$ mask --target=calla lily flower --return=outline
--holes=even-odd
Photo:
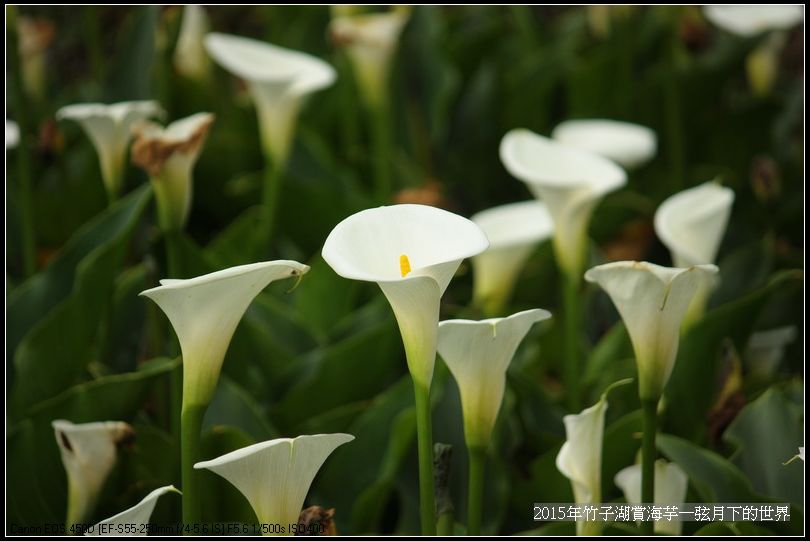
[[[438,340],[438,350],[456,381],[459,388],[463,413],[465,438],[468,447],[484,447],[488,445],[503,398],[506,380],[506,371],[518,347],[529,331],[533,324],[551,317],[550,313],[541,309],[533,309],[514,314],[508,317],[478,321],[462,320],[447,320],[439,323]]]
[[[205,47],[212,58],[223,67],[247,83],[257,110],[262,141],[266,154],[272,158],[275,167],[279,167],[285,162],[288,155],[298,113],[305,98],[310,94],[332,85],[336,78],[336,72],[329,64],[313,56],[249,38],[218,33],[209,33],[205,39]]]
[[[56,112],[56,119],[70,119],[79,123],[93,143],[98,154],[103,180],[109,196],[113,198],[117,196],[122,187],[124,168],[127,150],[131,135],[131,128],[137,122],[164,114],[158,103],[154,101],[134,101],[107,105],[96,103],[67,105]]]
[[[767,376],[774,375],[784,355],[785,350],[796,338],[798,329],[794,326],[786,326],[764,331],[755,332],[750,336],[743,356],[747,366],[752,372]]]
[[[210,113],[199,113],[174,122],[164,128],[152,122],[142,122],[133,127],[134,139],[132,150],[132,162],[146,170],[149,175],[155,192],[158,209],[159,222],[165,230],[175,230],[182,229],[188,219],[192,196],[192,171],[204,144],[210,127],[214,121],[214,115]]]
[[[337,447],[354,439],[352,435],[338,433],[300,436],[293,439],[285,438],[270,440],[239,449],[215,459],[195,464],[195,469],[207,469],[223,477],[238,489],[250,503],[260,523],[265,524],[275,524],[283,526],[286,534],[292,534],[289,525],[298,523],[298,519],[311,484],[324,462]]]
[[[170,492],[181,493],[174,486],[170,485],[153,490],[136,505],[122,512],[100,522],[93,527],[91,531],[84,535],[113,535],[146,536],[149,531],[144,526],[148,525],[152,514],[160,496]]]
[[[625,324],[633,345],[638,372],[640,397],[644,401],[657,401],[660,397],[672,371],[677,354],[681,324],[688,308],[698,290],[718,272],[714,265],[698,265],[687,268],[668,268],[645,262],[624,261],[601,265],[588,270],[584,276],[587,281],[599,284],[611,298]]]
[[[613,161],[627,169],[634,169],[646,163],[655,156],[657,148],[657,141],[655,133],[649,128],[633,123],[601,119],[589,119],[585,120],[569,120],[558,125],[552,132],[552,138],[561,143],[600,155]]]
[[[6,119],[6,132],[5,143],[6,149],[13,148],[18,145],[20,136],[19,127],[17,123],[13,121]]]
[[[465,218],[437,208],[422,205],[402,204],[364,210],[345,219],[334,228],[326,240],[322,253],[324,260],[340,275],[346,278],[378,283],[391,305],[397,319],[406,351],[409,369],[415,381],[429,389],[432,378],[435,357],[440,299],[463,259],[480,253],[488,247],[487,237],[479,227]]]
[[[131,440],[134,436],[134,430],[125,422],[97,422],[81,424],[74,424],[65,420],[55,420],[52,424],[64,467],[67,473],[68,489],[67,526],[84,522],[92,513],[99,495],[107,477],[115,465],[119,445]]]
[[[53,22],[43,18],[33,18],[18,14],[17,20],[18,52],[22,82],[25,89],[31,96],[39,100],[43,98],[46,90],[47,58],[48,50],[56,35],[56,27]]]
[[[354,14],[338,16],[332,19],[329,29],[333,41],[345,48],[353,68],[360,91],[367,104],[373,109],[380,107],[388,93],[387,87],[391,65],[402,31],[410,18],[410,9],[398,9],[387,13]]]
[[[576,504],[601,504],[601,483],[602,453],[605,416],[608,405],[606,392],[597,403],[577,414],[566,415],[563,419],[566,431],[566,439],[556,458],[557,469],[570,480]],[[586,522],[576,521],[577,535],[599,534],[602,526],[597,522]]]
[[[758,6],[750,5],[710,5],[702,7],[704,14],[713,24],[726,31],[741,37],[752,37],[767,31],[776,30],[786,30],[800,23],[803,18],[803,10],[801,5],[762,5]]]
[[[565,145],[523,129],[515,129],[506,134],[500,145],[500,158],[509,173],[523,181],[534,195],[545,202],[554,222],[553,244],[558,263],[563,270],[578,281],[585,260],[587,229],[592,212],[604,195],[620,188],[626,183],[626,174],[623,169],[606,158]]]
[[[486,313],[493,315],[499,312],[507,301],[524,264],[538,244],[553,235],[553,221],[544,203],[536,201],[525,201],[491,208],[472,216],[471,220],[483,230],[490,242],[490,248],[472,258],[474,273],[473,295],[477,305],[484,307]]]
[[[174,53],[173,60],[174,66],[181,75],[193,79],[204,79],[208,74],[210,63],[204,47],[204,38],[209,30],[209,21],[205,9],[198,5],[187,5],[184,9]]]
[[[688,477],[678,465],[660,459],[655,462],[655,494],[653,503],[663,505],[681,505],[685,502],[688,486]],[[619,471],[614,478],[614,482],[623,492],[627,503],[634,505],[641,504],[642,467],[639,463]],[[677,536],[682,534],[682,522],[678,520],[669,521],[665,520],[655,521],[654,532]]]
[[[674,265],[682,268],[702,264],[713,264],[727,227],[734,198],[734,191],[715,182],[708,182],[696,187],[682,191],[666,199],[659,207],[655,215],[654,224],[657,235],[670,251]],[[699,318],[703,313],[715,281],[708,281],[701,284],[690,307],[686,317],[687,324]]]
[[[699,186],[679,192],[665,200],[656,211],[654,222],[656,233],[670,251],[674,265],[678,267],[685,267],[701,264],[714,263],[721,242],[726,230],[734,198],[734,191],[715,182],[708,182]]]
[[[293,261],[279,260],[233,267],[187,280],[163,279],[160,286],[140,293],[153,300],[168,317],[179,339],[183,361],[183,406],[206,406],[210,401],[214,392],[226,351],[236,327],[253,299],[271,282],[282,279],[301,276],[309,270],[309,266]]]

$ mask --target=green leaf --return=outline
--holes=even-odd
[[[801,473],[801,464],[782,465],[786,460],[795,455],[804,442],[802,408],[789,400],[781,390],[772,387],[766,391],[757,399],[744,407],[724,433],[723,438],[738,449],[732,457],[733,462],[750,478],[754,488],[759,492],[771,497],[803,506],[804,477]]]
[[[667,434],[659,434],[656,439],[657,447],[668,459],[676,463],[685,471],[704,502],[708,503],[725,502],[753,502],[760,501],[760,496],[756,495],[750,482],[742,472],[728,460],[717,454],[701,447],[689,441]]]
[[[209,406],[204,419],[203,430],[218,425],[225,425],[240,429],[257,441],[261,441],[280,437],[278,430],[269,423],[267,413],[253,397],[239,385],[226,376],[221,376],[215,394]]]
[[[237,522],[247,524],[256,524],[258,520],[247,499],[229,482],[217,474],[207,470],[199,470],[202,514],[206,522]],[[219,425],[212,427],[203,433],[201,441],[201,461],[212,459],[233,451],[257,443],[254,439],[239,429],[232,427]]]

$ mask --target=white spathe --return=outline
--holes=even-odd
[[[207,76],[209,68],[209,59],[204,47],[204,39],[209,30],[209,21],[204,7],[197,5],[185,5],[173,57],[173,62],[176,69],[181,75],[193,79],[203,79]]]
[[[305,53],[284,48],[264,42],[244,37],[218,33],[209,33],[205,39],[205,46],[210,56],[224,68],[245,81],[249,88],[257,110],[262,141],[265,151],[277,166],[284,164],[288,155],[299,110],[304,100],[308,95],[332,85],[337,77],[333,67],[320,59]]]
[[[106,535],[117,536],[121,535],[134,536],[145,536],[149,533],[147,526],[158,500],[162,495],[172,492],[182,494],[174,486],[170,485],[155,489],[146,496],[136,505],[96,524],[90,532],[85,533],[85,535]]]
[[[183,362],[183,407],[198,405],[204,406],[209,403],[215,390],[224,357],[236,327],[253,299],[271,282],[282,279],[301,276],[310,270],[308,266],[295,261],[279,260],[238,266],[186,280],[165,279],[158,287],[139,293],[154,301],[168,317],[179,339]]]
[[[714,263],[721,243],[726,230],[735,196],[734,191],[715,182],[710,181],[693,188],[676,193],[665,200],[657,209],[654,220],[655,231],[659,238],[670,251],[674,266],[679,267],[686,267],[694,265]]]
[[[438,351],[452,374],[459,388],[463,415],[465,439],[468,447],[487,447],[502,403],[505,389],[507,369],[520,344],[534,324],[552,316],[547,310],[533,309],[520,312],[505,318],[486,319],[481,321],[459,320],[447,320],[439,323],[438,338]]]
[[[598,202],[607,194],[624,186],[626,182],[626,173],[621,167],[604,157],[562,144],[524,129],[515,129],[505,135],[500,144],[500,158],[509,173],[525,183],[534,196],[545,202],[554,222],[554,248],[558,263],[571,279],[579,280],[586,253],[587,230],[591,215]]]
[[[340,275],[346,278],[378,283],[390,303],[398,322],[406,352],[410,372],[416,382],[429,388],[432,377],[435,359],[440,299],[463,259],[481,253],[490,245],[484,232],[470,220],[438,208],[422,205],[404,204],[367,209],[346,218],[333,229],[326,240],[322,252],[324,260]]]
[[[16,147],[19,143],[20,135],[19,127],[17,123],[13,121],[6,119],[6,130],[5,145],[6,149],[12,148]]]
[[[98,154],[103,180],[108,193],[112,198],[121,191],[127,150],[131,135],[131,128],[135,123],[149,118],[160,117],[165,114],[156,101],[131,101],[107,105],[99,103],[76,104],[63,107],[56,112],[57,120],[69,119],[78,122],[92,142]]]
[[[579,119],[565,121],[552,130],[552,138],[561,143],[603,156],[617,163],[627,169],[633,169],[645,164],[655,156],[657,149],[657,140],[655,132],[644,126],[632,123],[605,119]]]
[[[382,13],[354,14],[338,16],[332,19],[329,28],[333,41],[345,48],[361,92],[368,105],[373,108],[380,107],[388,93],[387,87],[392,61],[402,32],[410,17],[410,10],[398,9],[393,11]]]
[[[633,345],[638,372],[640,397],[644,400],[658,400],[672,371],[677,354],[681,324],[688,308],[699,288],[714,278],[718,268],[713,265],[698,265],[687,268],[668,268],[645,262],[625,261],[600,265],[590,269],[585,274],[586,280],[600,285],[611,298],[625,324]]]
[[[212,113],[201,112],[173,122],[166,127],[150,122],[141,122],[133,127],[134,139],[132,150],[132,161],[147,171],[150,177],[157,201],[159,222],[164,229],[173,230],[181,229],[187,221],[191,206],[193,186],[192,172],[215,118]]]
[[[207,469],[226,479],[242,493],[251,505],[260,523],[284,525],[288,534],[292,533],[288,525],[296,524],[311,484],[324,462],[337,447],[354,439],[352,435],[338,433],[334,434],[308,435],[270,440],[242,448],[212,460],[201,462],[194,465],[194,469]]]
[[[742,37],[751,37],[771,30],[786,30],[802,22],[803,18],[803,7],[799,5],[710,5],[702,7],[704,14],[713,24],[726,31]]]
[[[127,423],[111,421],[76,424],[66,420],[54,420],[52,424],[64,467],[66,471],[68,484],[67,511],[67,522],[68,526],[85,521],[92,513],[101,490],[107,477],[115,465],[119,444],[133,436],[133,430]]]
[[[681,505],[685,502],[688,486],[688,478],[685,472],[676,464],[660,459],[655,462],[655,487],[654,502],[646,502],[664,505]],[[620,470],[614,478],[614,482],[623,492],[627,503],[634,505],[641,504],[642,465],[637,464]],[[682,523],[678,520],[668,521],[664,519],[655,522],[654,528],[655,532],[678,536],[682,533]]]
[[[539,243],[551,237],[553,233],[553,221],[544,203],[537,201],[525,201],[498,206],[472,215],[471,220],[479,226],[488,237],[490,244],[487,250],[473,257],[472,261],[474,270],[473,283],[473,296],[476,304],[485,308],[488,315],[493,315],[501,310],[506,302],[525,263]]]
[[[605,415],[608,405],[606,392],[597,403],[577,414],[566,415],[563,419],[566,432],[566,439],[556,458],[556,468],[570,480],[576,504],[601,504],[601,481],[602,455]],[[585,534],[586,522],[576,521],[578,535]]]

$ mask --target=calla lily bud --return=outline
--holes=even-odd
[[[164,128],[151,122],[144,122],[137,125],[132,129],[135,137],[132,148],[132,161],[145,170],[149,174],[156,197],[159,221],[164,230],[181,230],[187,221],[190,210],[193,189],[192,172],[206,139],[209,130],[214,121],[214,115],[210,113],[199,113],[174,122]]]
[[[611,298],[627,328],[635,353],[641,400],[658,401],[673,369],[679,344],[680,328],[687,310],[697,292],[715,277],[718,268],[713,265],[698,265],[687,268],[668,268],[645,262],[624,261],[601,265],[588,270],[584,276],[587,281],[599,284]]]
[[[193,79],[201,80],[207,77],[210,66],[210,62],[204,46],[204,38],[209,30],[209,23],[205,8],[198,5],[186,5],[184,10],[173,58],[174,66],[181,75]]]
[[[317,473],[331,453],[339,446],[353,440],[354,436],[346,434],[321,434],[277,439],[258,443],[232,452],[215,459],[195,464],[195,469],[207,469],[226,479],[242,493],[251,505],[260,523],[285,527],[285,532],[269,532],[291,535],[290,524],[297,524],[309,488]]]
[[[96,505],[98,497],[109,474],[115,465],[119,446],[134,439],[134,430],[125,422],[99,422],[80,424],[74,424],[65,420],[55,420],[52,424],[64,467],[67,473],[68,487],[68,497],[67,524],[68,528],[72,525],[86,521],[91,515]]]

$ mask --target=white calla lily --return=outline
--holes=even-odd
[[[333,40],[338,44],[345,47],[363,98],[372,109],[380,107],[385,100],[388,93],[387,88],[392,61],[402,32],[410,17],[410,9],[398,9],[387,13],[377,13],[342,15],[333,18],[329,26],[329,30]]]
[[[602,455],[605,415],[608,405],[606,392],[597,403],[577,414],[566,415],[563,419],[567,436],[556,458],[556,468],[570,480],[576,504],[601,504],[601,481]],[[595,534],[600,532],[599,523],[576,521],[577,535]]]
[[[208,404],[213,395],[227,348],[238,324],[253,299],[271,282],[282,279],[301,276],[309,270],[309,266],[293,261],[280,260],[237,266],[186,280],[164,279],[160,286],[139,293],[154,301],[168,317],[180,342],[183,361],[183,406],[203,406]]]
[[[429,388],[433,373],[440,299],[463,259],[480,253],[488,247],[487,237],[479,227],[465,218],[437,208],[423,205],[402,204],[364,210],[345,219],[334,228],[326,240],[322,252],[325,261],[340,275],[346,278],[378,283],[391,305],[398,322],[407,354],[410,372],[418,383]]]
[[[533,309],[520,312],[505,318],[488,319],[480,321],[460,320],[447,320],[439,323],[438,338],[438,350],[457,383],[459,388],[463,415],[465,439],[468,447],[487,447],[504,397],[507,369],[520,344],[534,324],[552,316],[547,310]]]
[[[657,209],[654,220],[656,234],[670,251],[674,265],[678,267],[686,267],[694,265],[714,263],[717,253],[726,230],[734,198],[734,191],[715,182],[707,182],[696,187],[679,192],[665,200]]]
[[[6,149],[13,148],[17,146],[19,142],[20,136],[19,126],[16,122],[6,119],[6,132],[5,143]]]
[[[204,39],[209,30],[209,21],[204,7],[197,5],[185,5],[173,58],[173,63],[178,72],[184,76],[193,79],[203,79],[207,76],[209,69],[209,59],[204,47]]]
[[[626,172],[613,162],[598,155],[562,144],[524,129],[515,129],[506,134],[500,145],[500,155],[502,163],[511,174],[525,183],[534,195],[545,202],[554,222],[554,249],[560,267],[571,277],[575,277],[578,283],[586,252],[587,229],[591,215],[598,202],[608,193],[621,188],[626,182]]]
[[[753,373],[766,376],[772,376],[777,370],[787,347],[797,338],[797,326],[785,326],[763,331],[755,332],[750,336],[743,355],[747,368]]]
[[[56,112],[56,119],[69,119],[78,122],[91,140],[98,154],[102,176],[108,195],[112,198],[116,197],[122,188],[123,176],[127,150],[131,135],[131,128],[136,123],[149,118],[162,116],[164,112],[156,101],[133,101],[107,105],[98,103],[76,104],[63,107]]]
[[[134,506],[94,525],[90,531],[84,534],[88,536],[109,535],[146,536],[148,532],[148,525],[152,514],[160,496],[171,492],[180,493],[174,486],[170,485],[155,489]]]
[[[553,233],[553,221],[544,203],[536,201],[524,201],[487,209],[472,216],[471,220],[479,226],[488,237],[490,245],[487,250],[473,257],[472,261],[474,270],[473,283],[473,296],[476,304],[483,307],[488,315],[494,315],[500,311],[508,299],[524,264],[539,243],[551,237]]]
[[[339,434],[302,435],[293,439],[284,438],[261,442],[232,452],[215,459],[195,464],[195,469],[207,469],[226,479],[242,493],[251,505],[260,523],[282,525],[286,534],[293,534],[289,525],[298,523],[298,519],[311,484],[320,468],[329,456],[337,447],[354,439],[353,435]]]
[[[645,502],[663,505],[673,505],[680,506],[685,502],[688,486],[688,478],[685,472],[676,464],[660,459],[655,462],[655,487],[654,502]],[[620,470],[614,478],[614,482],[623,492],[627,503],[635,505],[641,504],[642,465],[637,464]],[[682,522],[678,520],[667,521],[667,519],[655,521],[654,532],[677,536],[682,534]]]
[[[566,120],[552,130],[552,138],[561,143],[600,155],[613,161],[627,169],[633,169],[645,164],[655,156],[657,148],[657,139],[654,131],[644,126],[627,122],[603,119]]]
[[[677,354],[681,324],[688,308],[699,288],[714,278],[718,268],[713,265],[698,265],[687,268],[668,268],[645,262],[624,261],[601,265],[588,270],[584,276],[587,281],[599,284],[611,298],[623,320],[632,341],[637,364],[640,396],[643,401],[658,401],[672,371]]]
[[[726,31],[742,37],[751,37],[772,30],[787,30],[803,21],[803,9],[801,5],[708,5],[703,7],[704,14],[713,24]]]
[[[708,182],[696,187],[682,191],[666,199],[657,209],[654,220],[655,231],[659,238],[670,251],[674,266],[683,268],[695,265],[714,263],[728,223],[734,198],[734,191],[715,182]],[[703,282],[694,297],[685,319],[687,325],[699,318],[704,311],[715,282],[711,280]]]
[[[111,421],[75,424],[65,420],[54,420],[52,424],[64,467],[67,473],[68,493],[67,526],[83,522],[90,517],[95,507],[98,497],[109,474],[115,466],[119,445],[132,439],[134,432],[128,423]]]
[[[210,32],[205,39],[205,46],[210,56],[220,65],[247,83],[257,110],[262,141],[266,154],[272,158],[274,166],[278,168],[286,162],[298,114],[304,100],[308,95],[332,85],[336,78],[336,72],[331,65],[313,56],[245,37]]]
[[[164,230],[181,230],[188,219],[192,197],[192,171],[201,151],[215,117],[210,113],[198,113],[174,122],[165,127],[151,122],[142,122],[133,127],[134,139],[132,147],[132,161],[145,170],[149,174],[156,197],[159,221]]]

